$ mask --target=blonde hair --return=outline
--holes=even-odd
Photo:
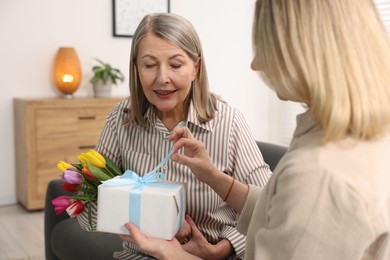
[[[151,105],[144,94],[141,83],[138,77],[136,61],[137,62],[138,49],[141,41],[147,34],[152,34],[155,36],[168,41],[174,44],[186,52],[189,57],[195,62],[199,62],[200,67],[197,75],[192,84],[190,92],[186,100],[185,106],[188,113],[188,108],[192,99],[198,120],[202,123],[210,120],[215,116],[217,97],[209,91],[208,78],[200,40],[194,28],[190,22],[178,15],[170,13],[158,13],[146,15],[141,21],[134,34],[131,48],[130,61],[130,92],[131,106],[129,116],[125,123],[130,123],[135,122],[142,126],[146,126],[144,115]]]
[[[270,79],[276,91],[289,100],[303,102],[308,106],[314,120],[325,131],[325,141],[333,141],[348,137],[360,140],[372,139],[388,132],[390,123],[390,47],[388,34],[382,23],[372,0],[257,0],[255,11],[253,29],[253,44],[256,55],[256,61]]]

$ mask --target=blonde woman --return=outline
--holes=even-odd
[[[246,249],[246,259],[390,259],[390,172],[388,166],[390,151],[390,51],[389,38],[372,0],[257,0],[254,14],[253,39],[255,55],[251,67],[265,77],[280,99],[303,103],[307,108],[306,112],[298,116],[296,129],[288,151],[277,166],[271,179],[263,190],[251,185],[245,185],[222,173],[211,161],[204,145],[193,137],[189,129],[182,128],[173,131],[170,139],[175,140],[175,151],[183,147],[186,153],[173,155],[172,160],[188,166],[199,180],[208,184],[223,198],[233,182],[227,202],[240,213],[238,230],[247,236]],[[168,242],[145,237],[131,224],[126,224],[133,235],[130,239],[137,242],[143,249],[160,259],[197,259],[174,241]],[[194,235],[198,233],[188,217]],[[194,241],[201,241],[197,236],[193,235]],[[204,248],[205,243],[199,243],[199,248]]]

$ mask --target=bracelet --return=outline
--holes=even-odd
[[[224,199],[224,201],[226,201],[228,197],[229,196],[235,181],[235,180],[234,176],[233,179],[228,191]]]

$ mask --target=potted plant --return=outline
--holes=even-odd
[[[111,66],[110,64],[104,62],[96,58],[94,59],[100,64],[92,67],[93,76],[90,81],[93,85],[95,97],[100,98],[106,98],[111,96],[112,85],[116,85],[120,82],[124,82],[124,77],[120,70]]]

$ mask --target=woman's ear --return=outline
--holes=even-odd
[[[199,71],[201,64],[201,60],[200,56],[196,62],[195,61],[192,77],[192,82],[195,79],[199,72]]]

